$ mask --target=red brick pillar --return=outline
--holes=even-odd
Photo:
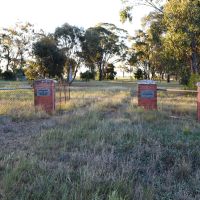
[[[155,82],[150,80],[143,80],[138,83],[138,106],[141,106],[145,108],[143,109],[150,110],[156,110],[157,108],[157,86]]]
[[[34,83],[34,105],[37,106],[41,106],[46,112],[51,113],[55,110],[55,85],[54,80],[48,79],[43,79],[39,80],[36,80]]]
[[[198,91],[197,96],[197,119],[199,123],[200,121],[200,82],[198,82],[197,85],[197,93]]]

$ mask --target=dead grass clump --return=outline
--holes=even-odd
[[[189,162],[184,159],[182,160],[178,163],[177,164],[175,171],[175,178],[179,181],[188,181],[191,175],[191,166]]]
[[[37,107],[37,109],[34,108],[34,106],[32,106],[32,104],[28,106],[27,104],[23,104],[23,105],[16,106],[16,107],[11,109],[9,113],[9,114],[12,119],[12,120],[17,121],[27,121],[37,119],[43,119],[51,117],[40,107]],[[29,109],[26,108],[29,107]]]

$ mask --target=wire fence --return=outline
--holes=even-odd
[[[20,112],[28,111],[31,112],[35,112],[34,99],[34,91],[33,86],[29,85],[17,86],[8,85],[8,86],[5,85],[4,87],[0,88],[0,115],[5,115],[9,114],[14,115]],[[69,102],[70,96],[70,87],[68,83],[61,81],[60,81],[55,84],[55,94],[56,110],[62,109],[61,108],[62,104],[67,103],[68,100]]]
[[[55,105],[56,111],[68,110],[70,106],[75,108],[77,105],[81,106],[85,106],[90,103],[95,101],[99,101],[107,99],[114,98],[113,94],[123,91],[130,93],[130,89],[125,87],[119,86],[107,86],[91,85],[87,83],[81,82],[72,86],[70,86],[67,82],[63,81],[57,81],[55,85]],[[0,84],[0,115],[15,115],[23,112],[23,113],[27,112],[31,113],[35,112],[34,101],[34,93],[33,84],[19,85],[11,85],[6,83],[2,88]]]
[[[195,119],[197,115],[197,91],[191,90],[192,91],[188,90],[168,89],[162,89],[158,88],[157,94],[158,98],[157,96],[158,109],[169,114],[171,118],[189,119],[187,120],[194,119]]]
[[[81,101],[85,101],[81,103],[84,105],[93,101],[100,101],[104,99],[110,99],[114,98],[114,94],[122,91],[126,92],[130,96],[131,87],[125,87],[119,86],[115,87],[109,86],[101,87],[89,85],[89,86],[83,84],[83,85],[70,86],[67,82],[63,81],[58,81],[55,87],[56,111],[64,110],[68,108],[69,102],[78,103],[80,104]],[[197,97],[196,91],[172,90],[162,89],[158,88],[157,97],[158,95],[157,103],[158,101],[158,110],[168,112],[171,116],[182,117],[194,118],[196,116],[197,108]],[[35,112],[34,101],[34,92],[33,87],[29,85],[25,85],[16,87],[9,85],[8,86],[0,87],[0,115],[15,115],[22,112],[27,113],[27,111],[30,113]],[[137,87],[134,87],[133,92],[130,98],[135,98],[137,103]]]
[[[70,86],[67,82],[63,81],[58,81],[55,86],[55,92],[56,90],[55,94],[56,100],[55,99],[56,105],[56,109],[60,111],[61,109],[62,111],[62,105],[68,103],[66,102],[70,100]]]

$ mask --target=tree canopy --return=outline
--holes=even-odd
[[[179,1],[175,0],[166,1],[142,0],[143,1],[132,0],[124,1],[124,7],[122,11],[126,14],[120,16],[124,20],[131,19],[134,8],[134,6],[143,5],[151,7],[155,9],[143,19],[143,30],[138,30],[134,39],[134,44],[132,47],[132,56],[130,60],[130,64],[135,65],[141,65],[148,73],[150,70],[153,78],[155,73],[160,74],[170,74],[180,78],[180,80],[190,76],[192,74],[200,74],[200,42],[200,2],[197,0],[183,0]]]
[[[55,41],[56,39],[58,47],[65,55],[65,68],[64,66],[65,71],[67,74],[67,79],[70,84],[74,79],[78,70],[83,62],[82,51],[82,43],[84,35],[84,30],[75,26],[69,25],[67,22],[60,27],[57,27],[54,33]],[[70,71],[73,71],[74,76],[73,77],[70,81]]]
[[[82,46],[86,65],[93,66],[93,67],[98,69],[99,76],[99,80],[101,80],[105,78],[106,74],[105,72],[108,64],[113,64],[117,62],[121,61],[125,58],[127,50],[127,47],[124,40],[127,36],[127,32],[124,30],[118,28],[114,25],[112,24],[102,23],[88,29],[87,28]]]
[[[47,34],[42,31],[36,31],[32,24],[28,23],[17,23],[15,27],[11,28],[3,28],[0,32],[0,63],[1,71],[8,70],[7,74],[14,73],[21,69],[26,69],[26,73],[32,80],[34,77],[49,77],[66,78],[70,84],[75,78],[78,71],[83,65],[86,69],[88,74],[92,74],[92,77],[97,76],[99,80],[113,78],[116,74],[116,68],[117,64],[122,68],[134,74],[134,70],[130,70],[136,68],[136,72],[142,73],[142,77],[156,79],[166,79],[170,80],[170,76],[174,76],[182,83],[188,84],[191,77],[200,76],[200,4],[199,0],[172,0],[168,1],[162,0],[123,0],[120,16],[122,21],[131,20],[134,18],[134,10],[136,6],[147,6],[152,8],[152,11],[143,18],[141,30],[136,30],[135,35],[131,38],[125,30],[121,29],[115,25],[110,23],[100,23],[95,26],[85,29],[65,23],[61,26],[56,28],[54,32]]]
[[[62,77],[65,60],[65,57],[62,51],[59,50],[56,44],[56,41],[50,36],[48,36],[41,39],[33,45],[33,52],[36,57],[37,62],[40,64],[40,70],[42,73],[40,74],[44,77],[42,78],[49,77],[54,77],[56,76],[60,78]]]

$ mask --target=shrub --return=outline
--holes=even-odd
[[[143,79],[147,79],[147,77],[148,77],[146,72],[141,70],[139,67],[136,72],[134,74],[135,79],[139,80]]]
[[[16,69],[15,72],[16,79],[21,81],[26,80],[25,77],[24,70],[22,69]]]
[[[3,72],[2,74],[2,78],[5,80],[15,80],[15,78],[16,78],[14,73],[13,72],[8,70],[8,71]]]
[[[112,64],[108,64],[108,65],[105,71],[106,75],[106,79],[109,80],[114,80],[115,76],[116,76],[117,72],[114,71],[114,67],[116,67]]]
[[[181,72],[180,77],[180,84],[184,85],[188,85],[190,78],[191,72],[190,74],[190,69],[187,68]]]
[[[82,73],[80,73],[80,78],[85,81],[88,81],[92,79],[94,80],[95,78],[95,73],[88,70],[86,72]]]
[[[197,85],[196,87],[197,82],[200,82],[200,75],[198,74],[191,74],[188,84],[188,88],[191,89],[197,89]]]
[[[32,62],[32,61],[28,63],[28,67],[26,68],[24,73],[25,73],[26,78],[29,80],[35,80],[41,77],[41,73],[40,72],[41,70],[39,65],[35,62]]]

